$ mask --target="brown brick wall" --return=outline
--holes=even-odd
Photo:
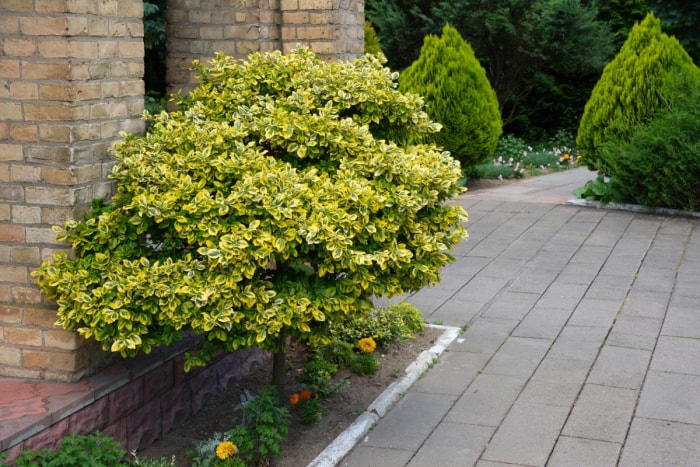
[[[108,357],[74,333],[55,328],[55,306],[41,295],[30,274],[40,263],[68,246],[56,242],[51,226],[79,216],[89,208],[92,198],[109,197],[114,189],[106,177],[114,163],[106,151],[122,132],[137,133],[142,131],[144,55],[143,36],[143,0],[0,0],[0,375],[74,381],[96,369]],[[218,50],[241,59],[254,51],[290,50],[301,42],[329,60],[354,58],[363,52],[363,0],[169,0],[166,16],[168,20],[167,78],[171,91],[192,89],[195,80],[189,69],[194,58],[207,62]]]
[[[140,116],[143,108],[143,49],[142,0],[0,0],[0,175],[0,363],[0,375],[7,376],[74,380],[88,373],[93,365],[106,357],[77,335],[55,327],[55,308],[41,295],[29,273],[43,261],[67,246],[56,243],[51,226],[79,216],[89,208],[92,198],[109,195],[111,188],[104,175],[112,165],[106,150],[122,130],[140,131],[143,126]]]
[[[189,69],[193,60],[208,62],[218,51],[239,58],[244,58],[251,53],[278,50],[287,53],[299,44],[307,45],[315,52],[329,60],[351,60],[364,52],[364,0],[170,0],[167,14],[168,24],[168,41],[167,78],[170,93],[180,89],[187,91],[195,87],[195,79]]]

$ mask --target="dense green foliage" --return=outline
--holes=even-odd
[[[365,5],[365,16],[373,25],[377,33],[384,52],[387,57],[389,66],[396,70],[403,70],[418,58],[425,34],[438,34],[443,24],[435,27],[431,6],[436,2],[429,0],[366,0]]]
[[[58,324],[104,343],[102,347],[127,356],[178,340],[185,330],[201,335],[198,353],[187,358],[186,367],[205,364],[220,349],[227,351],[253,346],[282,353],[286,335],[316,344],[325,343],[328,323],[353,315],[365,315],[372,307],[369,297],[401,294],[439,281],[439,268],[455,259],[448,252],[465,234],[461,222],[467,215],[461,208],[444,203],[463,190],[456,184],[461,174],[458,162],[432,145],[405,146],[402,142],[424,138],[440,128],[423,111],[420,97],[399,93],[396,75],[370,54],[350,63],[326,63],[303,46],[290,53],[252,54],[245,63],[219,54],[210,66],[196,65],[200,84],[189,97],[181,99],[178,112],[153,115],[151,130],[144,136],[128,135],[112,149],[118,163],[110,176],[117,182],[117,193],[108,205],[99,207],[83,221],[70,221],[54,230],[75,249],[75,259],[61,253],[34,272],[43,291],[58,302]]]
[[[0,466],[28,467],[41,466],[83,467],[88,465],[97,467],[120,466],[129,466],[129,462],[121,462],[126,452],[120,448],[119,443],[104,435],[99,432],[89,435],[79,435],[73,434],[61,440],[59,448],[54,451],[50,451],[46,448],[36,451],[23,451],[10,463],[6,463],[0,456]]]
[[[599,152],[599,146],[612,137],[626,138],[628,132],[636,123],[646,121],[663,105],[660,90],[664,82],[680,69],[695,69],[691,59],[676,39],[668,36],[661,31],[661,22],[650,13],[642,22],[634,26],[627,40],[618,54],[605,68],[586,105],[580,124],[577,139],[577,144],[584,162],[591,168],[612,175],[611,170],[614,164],[601,158]]]
[[[666,106],[649,122],[634,126],[628,139],[617,138],[604,144],[601,149],[604,156],[614,162],[614,176],[611,180],[612,197],[620,202],[696,211],[700,210],[700,131],[700,74],[685,74],[667,83],[663,95]]]
[[[614,47],[617,52],[627,38],[631,29],[635,23],[643,20],[650,11],[648,0],[599,0],[598,5],[599,12],[598,17],[601,21],[605,22],[613,32],[614,36]]]
[[[166,23],[164,12],[167,5],[167,0],[152,0],[143,2],[144,14],[143,18],[144,32],[144,79],[146,90],[146,102],[147,108],[152,107],[165,96],[166,88],[165,74],[166,68],[165,62],[167,54],[166,47]]]
[[[658,17],[660,17],[665,31],[670,35],[674,36],[679,40],[696,64],[700,63],[700,2],[684,0],[650,0],[649,3],[651,8]]]
[[[364,21],[364,53],[369,54],[378,55],[382,53],[379,38],[376,33],[372,25],[369,21]]]
[[[449,25],[445,25],[441,37],[430,35],[426,36],[419,58],[401,74],[400,85],[402,90],[418,94],[425,98],[427,111],[431,118],[441,123],[443,127],[441,132],[433,135],[433,140],[440,146],[451,152],[461,163],[464,170],[469,170],[492,155],[498,142],[502,127],[496,96],[486,76],[484,69],[476,58],[472,49],[456,30]]]
[[[612,34],[608,26],[597,19],[598,11],[595,3],[572,0],[540,0],[529,2],[518,0],[454,0],[437,2],[392,0],[368,0],[366,13],[376,27],[390,66],[400,70],[418,58],[418,44],[426,34],[437,34],[446,23],[452,25],[471,46],[484,67],[498,98],[502,119],[507,130],[529,138],[534,137],[544,139],[563,128],[575,131],[585,102],[603,67],[612,55]]]

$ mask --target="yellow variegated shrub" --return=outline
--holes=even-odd
[[[406,144],[440,128],[425,115],[421,98],[397,91],[397,76],[370,55],[349,63],[325,63],[303,46],[285,56],[279,53],[253,54],[243,63],[219,54],[210,66],[196,65],[201,85],[188,97],[180,99],[179,111],[151,116],[151,130],[144,136],[128,135],[112,149],[118,161],[111,175],[118,183],[117,193],[107,206],[98,206],[85,221],[70,221],[57,230],[59,238],[73,244],[75,260],[61,254],[34,272],[43,291],[58,302],[58,324],[103,342],[103,347],[127,356],[178,340],[184,330],[201,335],[199,353],[188,358],[186,366],[205,364],[220,348],[227,351],[253,346],[279,352],[282,334],[316,343],[326,341],[326,324],[349,314],[365,314],[371,307],[370,296],[392,296],[437,282],[440,268],[453,259],[448,251],[466,234],[461,224],[467,213],[445,202],[461,192],[459,163],[434,146]]]

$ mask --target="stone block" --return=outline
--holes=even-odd
[[[71,433],[75,433],[84,435],[93,433],[95,431],[104,427],[104,423],[107,418],[108,410],[107,397],[98,399],[81,410],[69,416],[69,424]]]
[[[4,305],[0,305],[0,322],[5,323],[16,324],[20,322],[22,309],[18,307],[14,306]]]
[[[140,378],[112,392],[107,396],[108,400],[109,413],[108,418],[108,423],[115,423],[127,417],[134,409],[142,404],[143,386],[142,387],[143,380]]]
[[[13,345],[39,347],[42,345],[42,339],[41,330],[37,329],[16,327],[6,327],[4,333],[7,340],[13,343]]]
[[[25,239],[25,228],[21,226],[5,224],[0,225],[0,241],[5,242],[23,242]]]
[[[10,178],[12,182],[23,183],[37,183],[40,179],[40,168],[36,166],[24,165],[12,165],[10,172]]]
[[[21,161],[23,158],[23,146],[18,144],[0,144],[0,161]]]
[[[0,265],[0,282],[8,282],[18,284],[28,283],[28,269],[26,266],[6,265]]]
[[[77,364],[76,357],[73,353],[65,352],[55,352],[40,350],[35,350],[25,349],[23,352],[23,366],[30,369],[35,368],[44,369],[49,368],[55,371],[72,372],[82,369]]]
[[[0,362],[2,365],[17,366],[21,365],[21,352],[19,349],[6,347],[5,344],[0,344]],[[3,370],[0,374],[6,374]]]
[[[44,345],[48,348],[52,348],[64,350],[74,350],[83,346],[86,341],[78,332],[59,330],[45,330],[44,333]]]
[[[67,58],[71,57],[70,44],[68,40],[62,39],[47,40],[46,39],[38,41],[38,48],[39,56],[45,58]]]
[[[40,252],[38,247],[15,246],[11,248],[11,261],[14,263],[24,263],[35,264],[39,262],[40,256]]]
[[[5,55],[11,57],[28,57],[34,55],[36,47],[36,43],[34,39],[18,39],[6,38],[2,44],[2,49]],[[7,63],[6,61],[3,66]]]
[[[23,313],[22,324],[29,326],[36,326],[46,328],[54,328],[57,318],[55,309],[29,308],[25,308]]]
[[[129,442],[129,451],[145,449],[147,447],[160,437],[162,425],[160,418],[160,401],[156,399],[134,408],[135,409],[129,416],[127,420],[127,426]]]

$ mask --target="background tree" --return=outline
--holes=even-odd
[[[665,32],[676,37],[696,63],[700,63],[700,2],[683,0],[650,0],[649,3],[651,8],[661,20]]]
[[[448,25],[444,26],[441,37],[430,35],[426,36],[418,59],[400,75],[400,90],[424,96],[429,116],[443,125],[442,131],[431,136],[431,140],[450,152],[461,162],[463,170],[469,171],[492,155],[496,147],[502,128],[496,95],[472,49],[456,30]]]
[[[418,57],[418,45],[425,34],[437,34],[446,23],[452,25],[473,48],[483,67],[498,98],[505,131],[525,132],[529,131],[536,134],[553,133],[561,127],[562,120],[566,121],[571,131],[575,130],[587,96],[605,64],[612,56],[612,34],[608,26],[597,19],[598,11],[595,3],[583,3],[576,0],[456,0],[433,2],[390,0],[367,0],[367,15],[376,27],[390,66],[400,70]]]
[[[615,58],[606,66],[587,103],[580,124],[577,139],[577,143],[583,161],[592,169],[613,175],[615,165],[613,160],[602,158],[598,150],[601,144],[613,137],[626,138],[632,126],[651,117],[664,103],[660,91],[665,81],[680,70],[695,68],[690,57],[677,40],[664,34],[661,29],[661,23],[651,12],[642,22],[634,26],[628,38]]]
[[[61,253],[34,272],[43,291],[58,303],[59,324],[103,343],[103,347],[127,356],[178,340],[185,330],[200,335],[197,354],[187,356],[186,367],[205,364],[219,350],[229,351],[255,346],[274,352],[275,383],[282,387],[286,336],[317,344],[325,342],[328,322],[366,314],[372,307],[369,297],[398,295],[438,281],[440,267],[453,260],[448,250],[465,235],[461,223],[466,212],[445,202],[462,191],[457,182],[461,175],[457,161],[430,145],[405,146],[394,141],[419,139],[439,129],[423,111],[421,99],[398,92],[396,78],[375,56],[365,56],[352,63],[325,63],[304,46],[285,56],[279,52],[251,55],[245,63],[219,54],[209,67],[197,64],[199,86],[179,103],[179,111],[154,115],[150,131],[144,136],[129,135],[112,149],[118,162],[111,175],[117,182],[117,193],[108,205],[99,206],[83,221],[70,221],[57,230],[59,239],[69,242],[76,253],[74,260]]]
[[[650,10],[649,4],[649,0],[598,0],[598,18],[608,25],[614,36],[613,45],[616,52],[618,51],[627,38],[634,24],[644,19]]]
[[[430,33],[438,34],[445,23],[436,25],[431,6],[436,2],[429,0],[367,0],[365,4],[365,15],[370,21],[377,32],[383,51],[387,58],[387,65],[394,70],[403,70],[417,59],[425,36]]]

